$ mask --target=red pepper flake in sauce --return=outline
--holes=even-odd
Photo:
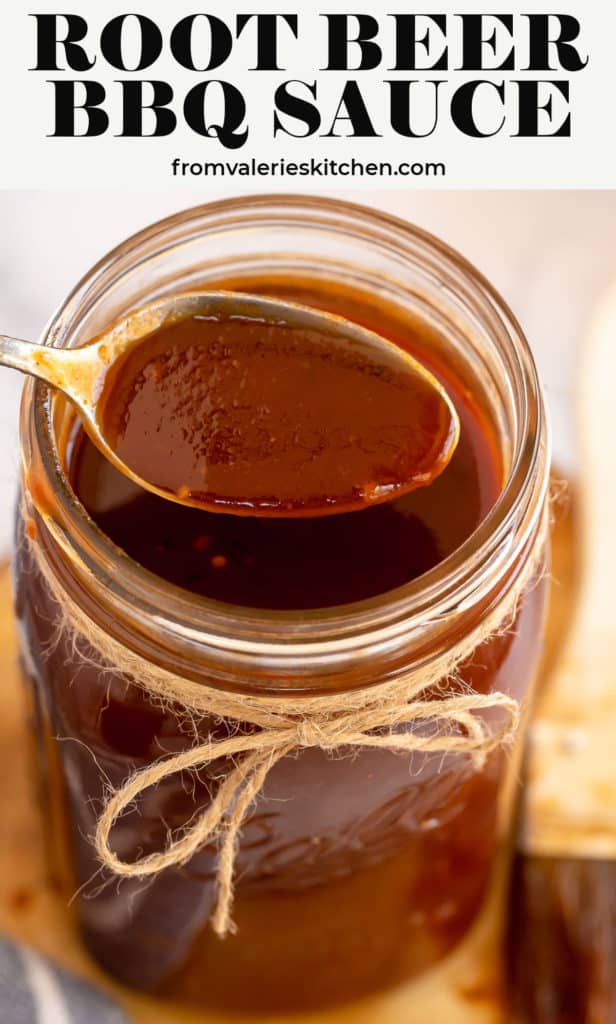
[[[229,561],[227,557],[223,555],[214,555],[210,560],[211,567],[217,570],[223,569],[227,567]]]
[[[202,553],[210,547],[211,543],[211,538],[206,535],[199,535],[193,539],[192,546],[193,550],[197,553]]]

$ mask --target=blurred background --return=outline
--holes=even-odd
[[[562,471],[571,472],[576,460],[573,415],[576,369],[586,326],[597,301],[616,273],[616,192],[601,191],[389,192],[377,190],[324,190],[323,194],[369,204],[405,218],[438,235],[476,264],[501,292],[521,322],[533,347],[546,388],[554,427],[556,462]],[[37,340],[51,314],[80,277],[111,247],[149,223],[189,205],[228,196],[230,191],[210,190],[206,193],[85,191],[0,192],[0,332]],[[18,462],[18,407],[22,380],[18,374],[0,370],[0,527],[0,559],[7,553],[11,537],[12,495]]]

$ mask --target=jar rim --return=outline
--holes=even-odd
[[[537,527],[542,501],[547,489],[548,437],[543,397],[533,357],[521,327],[503,299],[481,273],[459,253],[428,232],[390,214],[356,203],[323,197],[292,194],[267,194],[229,198],[187,209],[162,219],[131,236],[107,253],[81,279],[48,324],[42,340],[49,345],[61,344],[71,330],[71,319],[78,309],[92,300],[102,279],[108,289],[151,243],[169,247],[205,222],[233,225],[274,213],[291,216],[301,210],[330,219],[329,223],[378,233],[391,245],[412,244],[451,277],[499,335],[516,375],[519,426],[508,475],[499,497],[475,531],[452,554],[423,575],[395,589],[355,603],[307,611],[258,609],[226,604],[186,592],[162,580],[120,551],[90,518],[73,491],[62,466],[53,435],[51,394],[42,382],[27,381],[22,412],[22,432],[38,450],[41,465],[54,498],[53,514],[45,516],[45,525],[66,556],[74,558],[86,575],[105,581],[105,598],[127,612],[134,606],[171,634],[203,647],[270,656],[312,654],[324,645],[329,655],[363,648],[378,651],[400,638],[486,594],[489,581],[506,573]]]

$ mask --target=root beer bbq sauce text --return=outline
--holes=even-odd
[[[335,759],[318,749],[307,749],[276,764],[244,830],[236,867],[235,934],[219,941],[206,924],[213,898],[215,849],[205,849],[184,867],[170,869],[146,883],[95,879],[88,899],[79,900],[80,923],[91,953],[115,976],[132,985],[208,1007],[266,1012],[312,1008],[351,999],[407,979],[443,957],[464,935],[480,910],[499,839],[498,798],[504,756],[492,753],[485,770],[476,773],[465,757],[420,755],[413,759],[377,750]],[[460,441],[448,465],[430,486],[393,501],[336,516],[289,519],[241,517],[184,507],[140,490],[111,467],[78,429],[66,453],[73,487],[96,524],[126,553],[155,575],[193,594],[238,606],[276,610],[319,609],[370,599],[412,581],[451,555],[472,533],[496,501],[503,482],[499,443],[480,396],[472,393],[429,330],[359,291],[347,293],[320,280],[243,278],[216,286],[281,296],[348,316],[405,347],[443,382],[460,418]],[[132,769],[191,743],[174,716],[153,706],[135,689],[88,666],[71,667],[71,652],[60,643],[42,669],[51,698],[43,733],[81,736],[83,744],[59,744],[57,769],[71,821],[70,838],[77,886],[92,878],[98,868],[90,842],[103,773],[117,787]],[[114,840],[123,856],[162,848],[168,827],[181,828],[217,787],[225,765],[217,765],[189,779],[175,778],[148,792],[138,809],[123,818]],[[462,679],[483,693],[498,688],[518,697],[536,653],[539,587],[524,604],[514,631],[486,642],[476,663],[465,666]],[[32,575],[22,573],[21,604],[28,589],[36,590],[26,627],[41,646],[50,630],[44,590]],[[201,721],[200,733],[225,726]]]

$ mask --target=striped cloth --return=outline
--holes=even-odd
[[[87,983],[52,964],[31,949],[13,944],[0,937],[0,1024],[128,1024],[127,1018],[121,1009],[104,994]]]

